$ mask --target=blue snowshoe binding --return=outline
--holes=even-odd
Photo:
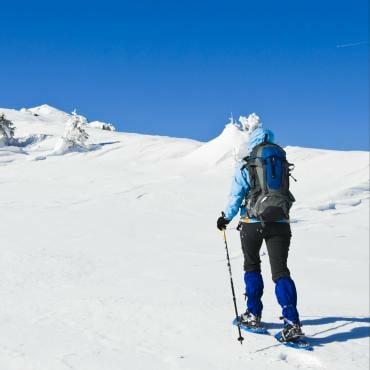
[[[268,332],[266,328],[261,322],[261,317],[257,316],[254,315],[247,310],[247,311],[238,317],[234,319],[233,323],[234,325],[238,325],[239,324],[242,329],[248,332],[259,334],[268,334]]]
[[[275,337],[279,342],[289,347],[300,349],[312,351],[313,349],[311,345],[304,339],[305,334],[302,332],[301,325],[296,323],[296,324],[285,321],[284,329],[276,334]]]

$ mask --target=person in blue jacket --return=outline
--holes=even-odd
[[[244,279],[246,287],[247,310],[240,318],[242,323],[250,327],[257,327],[261,325],[261,318],[263,306],[261,298],[263,294],[264,285],[261,270],[260,250],[263,242],[265,240],[269,257],[272,275],[275,286],[275,291],[278,302],[282,308],[282,314],[284,321],[282,336],[287,341],[296,339],[303,335],[297,307],[297,293],[295,285],[290,275],[287,263],[291,234],[289,219],[283,219],[277,222],[269,222],[262,225],[259,219],[248,217],[244,204],[245,199],[251,188],[248,171],[245,167],[238,167],[233,178],[228,204],[224,211],[224,215],[217,220],[218,229],[223,230],[240,210],[240,233],[242,249],[244,257]],[[269,130],[257,127],[250,134],[248,152],[252,151],[254,147],[266,141],[274,144],[274,134]]]

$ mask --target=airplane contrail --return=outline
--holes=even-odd
[[[368,44],[370,42],[361,41],[363,42],[357,42],[353,43],[343,44],[336,45],[336,48],[341,48],[352,47],[362,45]]]

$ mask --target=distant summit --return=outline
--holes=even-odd
[[[88,127],[100,129],[110,131],[116,131],[116,129],[112,124],[104,122],[98,121],[88,122]]]
[[[23,108],[22,107],[21,112],[28,112],[33,114],[34,116],[44,118],[48,118],[52,117],[53,119],[57,119],[61,121],[67,121],[70,116],[71,115],[63,111],[53,107],[47,104],[42,105],[31,108]]]
[[[58,121],[62,123],[66,123],[70,118],[71,114],[63,111],[57,108],[51,106],[47,104],[42,105],[30,108],[22,108],[20,111],[24,113],[29,113],[38,118],[48,120]],[[78,114],[86,120],[88,127],[111,131],[116,131],[115,126],[110,123],[105,122],[97,120],[90,122],[87,117]]]

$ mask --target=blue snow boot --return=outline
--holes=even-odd
[[[247,300],[247,313],[252,315],[255,317],[260,319],[262,313],[263,305],[261,300],[263,293],[264,286],[262,276],[260,272],[245,272],[244,277],[246,288],[246,292],[245,292]]]

